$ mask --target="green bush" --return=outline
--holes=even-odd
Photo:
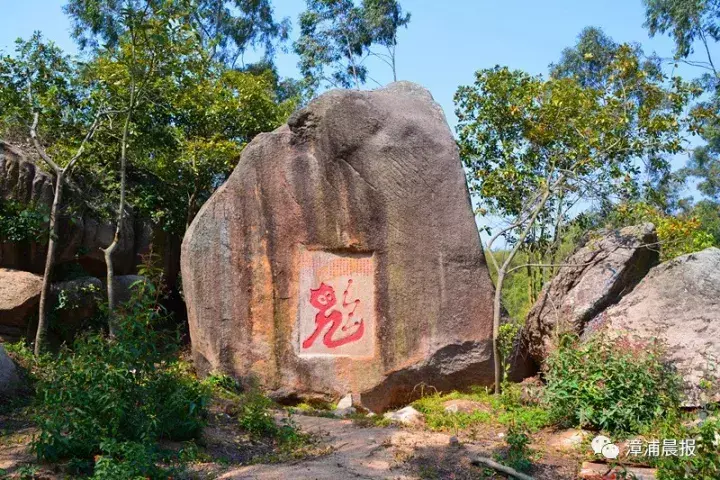
[[[530,457],[533,453],[529,446],[531,440],[525,428],[513,422],[509,425],[505,439],[508,447],[504,457],[499,458],[504,464],[520,472],[527,472],[531,469],[532,465]]]
[[[276,435],[278,431],[278,427],[274,420],[272,413],[270,409],[273,404],[272,400],[262,394],[255,392],[251,392],[246,394],[239,413],[239,422],[241,427],[253,436],[259,437]]]
[[[661,422],[661,427],[652,433],[653,438],[675,439],[679,442],[688,439],[695,439],[695,446],[694,455],[687,455],[656,458],[657,476],[659,480],[715,480],[720,478],[720,421],[717,417],[704,421],[699,424],[688,424],[675,416],[671,416]]]
[[[0,242],[10,242],[39,241],[47,231],[47,224],[49,221],[49,213],[46,208],[42,208],[31,205],[23,205],[18,202],[5,200],[0,199]]]
[[[156,466],[156,455],[146,444],[135,442],[117,442],[110,439],[101,444],[102,454],[95,457],[94,475],[90,478],[97,480],[143,480],[147,479],[162,480],[169,478],[166,472]]]
[[[65,348],[54,358],[45,362],[37,390],[35,416],[40,432],[32,444],[40,459],[52,461],[62,458],[89,458],[101,451],[101,445],[111,445],[111,441],[122,443],[131,442],[150,443],[159,438],[183,440],[196,436],[204,425],[205,409],[209,389],[190,376],[178,362],[169,360],[177,345],[175,341],[163,335],[154,327],[164,314],[157,306],[157,292],[150,283],[142,283],[137,289],[133,299],[117,317],[115,338],[99,333],[88,334],[77,338],[72,349]]]
[[[600,335],[582,344],[577,338],[569,335],[561,338],[557,349],[550,356],[547,362],[545,400],[550,409],[551,420],[563,425],[592,428],[615,433],[635,433],[651,422],[676,409],[679,405],[680,391],[679,379],[663,360],[661,349],[654,345],[635,345],[623,338],[612,340]]]

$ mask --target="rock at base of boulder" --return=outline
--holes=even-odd
[[[16,366],[12,360],[8,355],[4,348],[0,343],[0,398],[4,397],[8,397],[13,394],[19,384],[19,377]]]
[[[679,257],[654,267],[636,287],[618,303],[600,314],[592,321],[591,330],[605,332],[612,336],[626,336],[638,343],[659,341],[665,347],[667,355],[677,369],[683,380],[686,406],[698,406],[707,401],[719,401],[718,392],[710,392],[711,398],[703,398],[709,394],[703,386],[703,379],[715,386],[720,380],[720,271],[720,249],[711,248]]]

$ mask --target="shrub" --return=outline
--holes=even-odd
[[[661,349],[655,345],[634,345],[626,339],[611,340],[601,335],[581,344],[576,337],[566,335],[560,339],[558,348],[550,356],[547,362],[545,400],[550,409],[551,420],[567,426],[587,427],[617,433],[634,433],[661,416],[676,409],[679,405],[680,389],[679,379],[663,360]]]
[[[129,480],[148,479],[159,480],[169,478],[166,472],[156,466],[156,455],[146,444],[135,442],[117,442],[110,439],[100,444],[103,454],[95,457],[94,475],[91,479],[102,480]]]
[[[256,392],[251,392],[246,395],[241,407],[239,415],[239,422],[241,427],[253,436],[259,437],[266,436],[275,436],[278,432],[278,427],[270,410],[273,403],[268,397]]]
[[[504,456],[499,459],[506,465],[520,472],[527,472],[531,469],[532,465],[530,458],[533,452],[529,447],[530,442],[530,438],[526,430],[521,426],[513,422],[508,427],[505,439],[508,446]]]
[[[49,221],[49,213],[46,208],[37,207],[33,205],[24,205],[18,202],[5,200],[0,199],[0,242],[10,242],[14,243],[25,242],[32,242],[41,240],[47,231],[47,224]]]
[[[188,374],[185,368],[176,361],[168,360],[178,344],[163,335],[154,327],[164,314],[157,306],[157,292],[150,283],[142,283],[137,289],[133,299],[117,317],[117,333],[114,339],[100,333],[86,334],[75,341],[73,349],[63,348],[56,358],[46,361],[38,386],[35,417],[41,433],[33,441],[33,446],[39,458],[52,461],[62,458],[88,458],[101,451],[101,445],[112,445],[111,440],[119,443],[136,442],[146,444],[161,437],[182,440],[197,436],[203,424],[208,393],[208,389]]]
[[[720,478],[720,420],[716,418],[705,422],[695,427],[687,427],[678,422],[672,425],[666,424],[671,428],[662,435],[663,438],[674,438],[679,440],[688,439],[696,439],[696,446],[694,455],[686,455],[678,457],[661,457],[657,463],[658,475],[658,480],[712,480]]]

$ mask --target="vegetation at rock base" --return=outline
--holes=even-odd
[[[626,338],[611,339],[599,335],[582,344],[574,336],[566,336],[560,339],[558,346],[547,361],[545,399],[553,421],[568,426],[588,428],[610,432],[614,434],[637,433],[646,425],[677,410],[680,405],[680,380],[666,363],[660,346],[637,344]]]
[[[198,436],[204,424],[209,396],[209,389],[191,376],[184,365],[175,358],[177,343],[168,337],[161,341],[162,332],[156,329],[163,314],[157,303],[159,292],[149,281],[137,284],[134,296],[121,313],[118,334],[112,338],[103,333],[89,333],[78,338],[71,349],[67,346],[57,354],[43,357],[39,362],[39,378],[36,397],[35,419],[40,431],[32,445],[39,459],[53,461],[72,458],[83,460],[101,454],[96,460],[96,469],[111,471],[122,468],[143,469],[153,464],[150,453],[153,443],[160,439],[186,440]],[[136,465],[115,465],[123,461],[140,462]]]
[[[0,199],[0,242],[12,242],[17,243],[28,242],[33,242],[41,240],[45,233],[46,225],[49,220],[48,213],[40,206],[19,204],[19,202]]]

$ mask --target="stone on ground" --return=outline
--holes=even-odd
[[[187,231],[182,248],[182,276],[195,364],[201,372],[220,371],[239,377],[256,379],[275,398],[292,399],[321,396],[330,401],[353,391],[362,406],[378,412],[417,398],[423,383],[441,391],[494,383],[491,340],[493,288],[479,239],[456,143],[440,107],[425,89],[403,81],[373,92],[330,91],[290,117],[288,124],[271,133],[259,135],[247,146],[233,174],[202,208]]]
[[[489,413],[491,410],[488,405],[475,401],[463,399],[456,399],[454,400],[449,400],[443,403],[444,410],[448,413],[460,413],[471,414],[480,411]]]
[[[353,406],[353,399],[352,394],[348,394],[340,400],[337,404],[336,408],[333,413],[337,416],[347,416],[356,413],[356,410]]]
[[[715,386],[720,379],[718,367],[720,362],[720,249],[710,248],[702,251],[678,257],[654,267],[636,287],[618,303],[600,314],[592,323],[592,330],[602,330],[613,336],[624,335],[635,341],[637,348],[656,340],[665,345],[667,355],[677,369],[683,380],[686,406],[697,406],[708,400],[720,400],[720,398],[704,399],[703,380],[708,380]]]
[[[561,267],[556,275],[543,289],[529,313],[521,335],[520,356],[528,355],[536,365],[541,365],[553,348],[554,342],[561,334],[571,332],[582,335],[588,322],[610,305],[614,304],[624,295],[628,294],[659,259],[656,233],[653,224],[643,224],[614,231],[602,232],[588,238],[585,244],[566,260]]]
[[[555,432],[544,441],[545,444],[562,452],[571,452],[577,450],[582,445],[584,440],[590,435],[590,433],[579,429],[568,429]]]
[[[399,410],[386,412],[384,415],[384,418],[389,420],[395,422],[407,425],[416,424],[420,423],[424,420],[424,415],[411,406],[407,406]]]

